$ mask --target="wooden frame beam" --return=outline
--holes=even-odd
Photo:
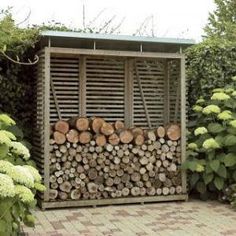
[[[45,78],[43,82],[44,94],[44,184],[46,188],[46,190],[44,193],[44,199],[45,201],[49,201],[49,174],[50,176],[49,170],[50,164],[49,157],[50,153],[49,149],[50,129],[50,116],[49,118],[50,110],[50,52],[49,48],[45,48],[45,59],[44,66],[45,70],[44,75]]]
[[[183,54],[177,53],[170,53],[150,52],[145,52],[125,51],[105,50],[95,49],[97,50],[87,49],[82,49],[64,48],[54,47],[50,47],[50,51],[52,54],[56,54],[61,55],[59,54],[82,55],[88,55],[107,56],[126,57],[130,57],[149,58],[167,58],[178,59],[183,58]]]
[[[183,163],[186,159],[186,87],[185,68],[185,58],[182,58],[180,62],[180,85],[181,106],[181,162]],[[186,171],[184,170],[182,170],[182,185],[183,193],[186,193],[187,191],[187,180]]]

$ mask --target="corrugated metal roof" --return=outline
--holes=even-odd
[[[166,44],[187,45],[191,45],[195,44],[195,40],[191,39],[173,38],[167,38],[151,37],[135,36],[121,35],[103,34],[87,33],[59,31],[43,31],[42,30],[41,35],[47,37],[69,38],[86,39],[102,40],[115,41],[119,41],[147,43],[157,43]]]

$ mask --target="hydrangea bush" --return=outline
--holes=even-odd
[[[205,199],[211,196],[221,196],[225,189],[231,189],[231,192],[236,189],[234,183],[236,183],[236,88],[235,83],[236,77],[233,77],[232,84],[224,88],[218,88],[213,90],[209,100],[202,97],[198,100],[193,108],[195,120],[190,122],[189,127],[187,158],[186,162],[183,164],[183,168],[188,169],[190,173],[190,183],[191,189],[193,189],[200,193],[201,197]],[[231,198],[227,197],[227,199],[233,199],[235,206],[236,198],[236,193],[235,196]],[[232,189],[228,186],[234,186]]]
[[[0,235],[18,235],[20,230],[20,224],[22,222],[29,226],[34,226],[34,218],[31,212],[36,203],[35,196],[36,191],[44,191],[45,187],[41,183],[42,178],[39,173],[34,167],[28,164],[31,164],[29,151],[22,143],[17,141],[16,135],[9,131],[11,127],[15,125],[15,122],[7,114],[0,114]]]

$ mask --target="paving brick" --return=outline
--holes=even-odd
[[[35,228],[22,227],[22,232],[29,236],[80,236],[158,236],[214,236],[219,236],[223,235],[230,236],[236,236],[236,220],[235,211],[228,206],[214,201],[204,202],[193,200],[187,202],[179,202],[157,203],[140,205],[110,206],[91,208],[79,208],[58,210],[40,211],[38,208],[34,213],[36,220]]]

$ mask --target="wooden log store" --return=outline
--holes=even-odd
[[[141,202],[139,203],[178,200],[187,200],[186,173],[179,167],[185,159],[186,133],[186,96],[185,73],[185,57],[182,50],[195,43],[191,40],[112,35],[89,34],[70,32],[44,31],[41,35],[38,53],[40,59],[37,67],[35,88],[36,110],[35,114],[33,156],[42,175],[47,190],[39,198],[40,206],[45,209],[50,208],[130,203]]]

